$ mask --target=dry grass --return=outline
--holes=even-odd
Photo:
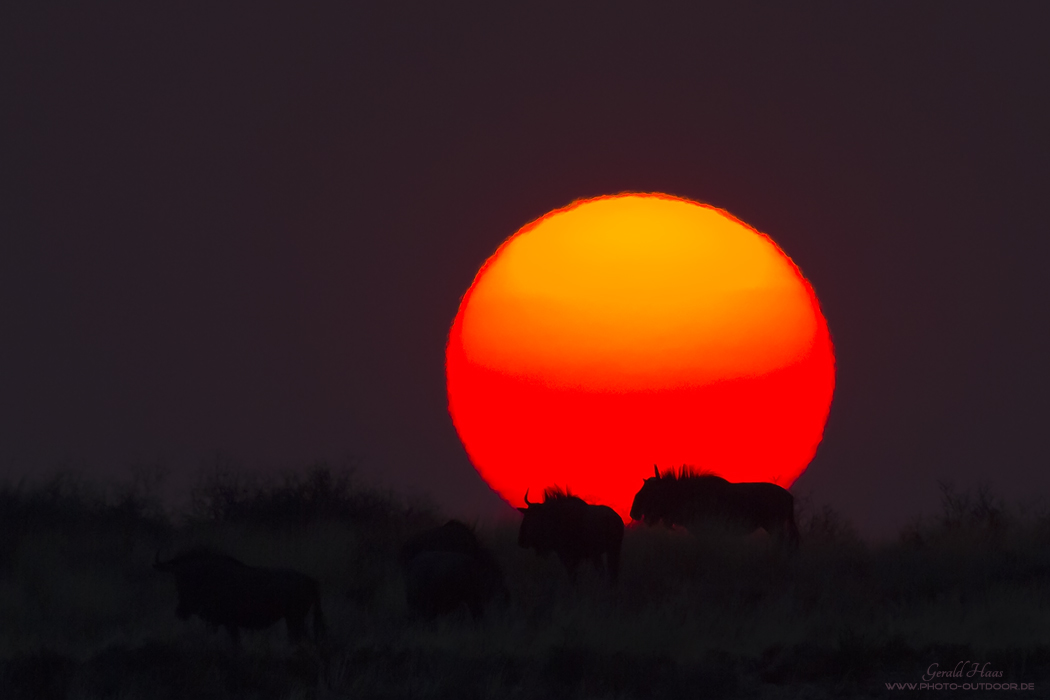
[[[474,624],[465,612],[424,624],[407,615],[396,553],[409,534],[441,521],[427,508],[405,506],[391,496],[357,488],[349,477],[318,467],[302,478],[269,484],[248,484],[235,474],[210,473],[197,489],[190,518],[167,513],[146,493],[130,489],[97,490],[69,479],[34,488],[7,486],[0,500],[0,698],[504,698],[859,697],[886,695],[885,682],[918,680],[929,664],[982,659],[1015,683],[1050,681],[1050,521],[1034,513],[1022,517],[996,501],[985,488],[969,494],[944,486],[944,512],[936,519],[916,522],[895,543],[865,545],[835,511],[802,509],[803,546],[793,557],[778,552],[761,536],[743,539],[629,528],[625,539],[621,583],[614,589],[586,565],[573,585],[558,562],[518,548],[514,523],[480,533],[504,568],[511,601]],[[330,639],[325,649],[289,647],[283,627],[247,635],[238,649],[223,634],[211,635],[200,621],[176,621],[174,583],[150,568],[155,552],[171,553],[196,544],[209,544],[252,564],[292,566],[320,579]]]

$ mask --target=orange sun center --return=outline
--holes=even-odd
[[[827,327],[812,289],[789,258],[772,241],[721,210],[670,196],[633,194],[603,197],[574,203],[520,229],[486,262],[462,301],[451,330],[446,357],[450,415],[473,463],[488,484],[512,504],[522,504],[525,491],[563,485],[592,502],[609,504],[625,517],[642,478],[652,475],[652,467],[689,464],[717,472],[731,481],[771,481],[789,487],[811,460],[822,435],[834,385],[834,359]]]

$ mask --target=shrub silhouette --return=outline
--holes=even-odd
[[[215,467],[201,474],[197,484],[191,491],[191,511],[198,519],[214,523],[245,524],[272,527],[307,527],[315,523],[335,522],[351,525],[390,523],[397,520],[411,519],[421,508],[403,505],[392,493],[356,487],[352,468],[334,469],[323,461],[309,466],[304,473],[286,472],[278,483],[259,482],[248,477],[241,469],[227,462],[218,462]]]
[[[573,586],[559,564],[517,547],[517,522],[477,531],[505,572],[510,606],[475,623],[468,619],[416,620],[408,615],[398,552],[411,535],[445,521],[437,513],[356,483],[352,471],[317,463],[300,472],[269,479],[249,478],[231,464],[218,464],[197,482],[187,514],[163,511],[147,482],[108,489],[68,476],[0,487],[0,613],[0,697],[242,698],[357,697],[675,698],[706,694],[722,697],[877,696],[884,682],[916,680],[933,661],[986,659],[1015,683],[1050,680],[1050,647],[1044,639],[1050,616],[1044,593],[1050,580],[1047,515],[1021,515],[987,489],[942,488],[942,512],[910,526],[914,537],[879,543],[861,541],[843,514],[799,500],[800,551],[792,558],[771,557],[763,539],[701,537],[662,528],[626,528],[620,585],[613,590],[589,569]],[[150,568],[158,547],[168,556],[196,544],[211,545],[259,566],[289,566],[319,579],[330,641],[323,660],[308,648],[289,646],[283,628],[246,637],[243,649],[233,651],[201,624],[177,625],[173,617],[174,588]]]

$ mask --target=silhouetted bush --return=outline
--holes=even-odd
[[[277,483],[250,478],[240,467],[221,461],[214,468],[204,471],[191,493],[192,513],[199,519],[216,523],[246,524],[273,527],[306,527],[315,523],[336,522],[352,525],[387,523],[429,513],[426,508],[406,506],[391,493],[357,486],[352,479],[353,470],[349,468],[335,469],[323,462],[311,465],[303,472],[286,472]]]
[[[863,543],[841,513],[800,503],[801,548],[793,553],[782,551],[768,537],[689,532],[658,527],[629,527],[625,535],[621,579],[615,587],[587,565],[573,583],[558,560],[518,548],[516,521],[477,533],[504,569],[511,602],[474,622],[466,613],[421,622],[408,615],[397,552],[410,535],[442,521],[434,511],[355,484],[351,472],[317,464],[301,472],[267,480],[220,463],[196,485],[193,517],[168,519],[149,497],[149,485],[103,489],[70,479],[0,489],[0,519],[18,530],[0,529],[17,543],[7,571],[0,574],[0,698],[320,698],[533,698],[828,697],[885,697],[884,682],[917,680],[930,663],[975,659],[991,661],[1014,682],[1050,680],[1050,651],[1044,639],[1049,620],[1050,550],[1040,538],[1041,517],[1023,517],[984,491],[946,490],[942,515],[917,522],[915,542]],[[151,567],[158,548],[166,556],[198,544],[219,549],[252,565],[293,567],[319,579],[330,641],[324,650],[290,644],[283,626],[244,634],[240,649],[196,619],[177,621],[174,582]],[[149,534],[149,522],[165,522],[163,538]]]
[[[959,492],[953,483],[944,481],[938,483],[941,492],[942,512],[939,518],[939,526],[947,531],[960,530],[982,530],[989,533],[998,534],[1009,524],[1004,504],[992,494],[990,486],[986,483],[979,484],[974,492],[966,491]]]
[[[133,484],[120,485],[107,491],[81,477],[70,474],[58,474],[38,485],[30,486],[24,480],[16,484],[8,482],[0,486],[0,531],[10,534],[22,534],[39,528],[91,529],[104,528],[126,532],[142,532],[157,536],[166,531],[170,525],[157,497],[138,488]],[[4,551],[0,544],[0,557]]]
[[[901,531],[900,539],[903,543],[915,546],[942,545],[951,542],[966,542],[968,546],[995,546],[1007,543],[1008,535],[1016,536],[1022,530],[1028,530],[1023,535],[1030,536],[1038,532],[1038,519],[1029,518],[1027,522],[1022,522],[1016,514],[1012,514],[1003,502],[993,494],[989,484],[981,483],[973,490],[959,491],[953,483],[939,480],[938,485],[941,495],[941,512],[930,518],[918,517]]]
[[[817,508],[804,499],[796,499],[796,517],[802,541],[811,544],[843,544],[860,543],[860,538],[855,529],[843,515],[827,504]]]

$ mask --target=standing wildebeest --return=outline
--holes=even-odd
[[[479,619],[488,603],[497,598],[506,600],[508,596],[501,568],[488,551],[480,544],[471,528],[459,521],[450,520],[444,525],[413,536],[401,549],[401,563],[404,568],[406,588],[406,601],[410,610],[427,618],[456,611],[465,605],[474,619]]]
[[[591,559],[597,569],[601,569],[604,554],[609,578],[613,583],[617,580],[624,529],[623,519],[609,506],[588,504],[578,497],[556,489],[547,489],[543,503],[530,503],[525,495],[526,507],[518,510],[524,514],[519,533],[519,547],[532,548],[542,556],[554,550],[574,580],[579,563],[585,559]]]
[[[703,472],[694,472],[684,466],[677,474],[671,471],[661,475],[655,466],[654,477],[647,478],[635,497],[630,514],[632,518],[653,525],[661,521],[668,526],[678,525],[688,529],[712,522],[724,525],[737,534],[750,534],[761,528],[781,542],[786,541],[793,549],[798,547],[799,535],[794,516],[794,498],[788,491],[774,484],[764,482],[732,483],[714,474]]]
[[[285,618],[290,640],[295,644],[305,633],[307,612],[313,607],[313,629],[315,641],[319,643],[324,639],[325,629],[320,605],[318,582],[314,579],[295,570],[251,567],[229,556],[196,548],[162,563],[158,554],[154,564],[156,570],[174,574],[178,595],[177,618],[184,620],[196,614],[211,627],[222,626],[227,629],[235,643],[239,642],[239,628],[264,629]]]

